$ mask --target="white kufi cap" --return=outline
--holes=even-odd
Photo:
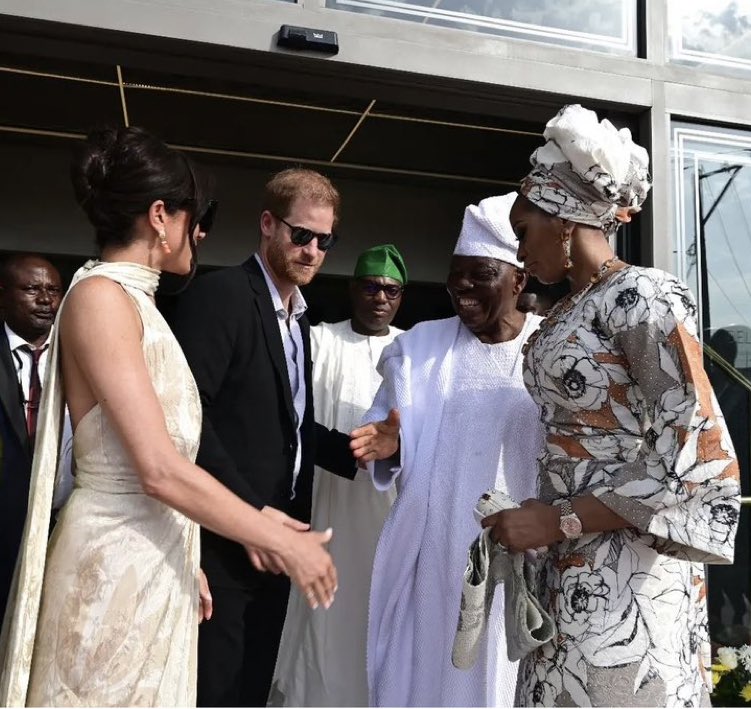
[[[516,191],[504,195],[491,197],[480,201],[478,205],[469,205],[465,210],[461,232],[453,255],[489,257],[500,260],[520,268],[524,267],[517,259],[517,241],[510,223],[509,216],[511,208],[517,196]]]

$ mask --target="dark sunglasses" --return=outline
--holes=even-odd
[[[381,284],[373,281],[365,280],[360,280],[358,282],[363,293],[369,296],[375,296],[382,291],[388,300],[394,300],[400,297],[404,290],[404,286],[393,284]]]
[[[208,235],[213,225],[218,207],[218,201],[213,199],[208,201],[206,208],[203,213],[196,218],[194,217],[191,223],[191,228],[189,234],[193,234],[197,225],[199,228],[199,232]]]
[[[297,246],[307,246],[315,237],[317,240],[317,246],[320,251],[326,251],[333,247],[339,238],[335,233],[323,234],[314,232],[307,228],[299,226],[294,226],[282,218],[277,215],[273,214],[276,219],[285,225],[290,229],[292,243]]]
[[[160,288],[160,292],[164,295],[174,296],[180,294],[188,287],[195,275],[198,265],[197,247],[194,235],[197,227],[205,236],[212,228],[218,204],[217,200],[209,200],[202,213],[197,214],[196,209],[198,205],[197,197],[193,197],[186,200],[184,204],[180,205],[181,208],[189,209],[188,205],[192,205],[188,234],[191,257],[191,265],[189,275],[178,277],[178,285],[175,289],[167,290]],[[192,180],[194,196],[198,194],[198,182],[190,160],[183,153],[179,153],[183,160]]]

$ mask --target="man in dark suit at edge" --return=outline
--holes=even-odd
[[[305,302],[298,287],[310,282],[324,262],[326,250],[334,244],[340,201],[338,192],[327,178],[311,170],[295,168],[276,173],[265,187],[260,218],[259,250],[242,265],[211,273],[196,280],[177,303],[172,327],[184,350],[200,390],[204,414],[202,438],[197,462],[247,502],[273,516],[282,512],[304,522],[309,521],[314,463],[351,480],[357,471],[347,435],[315,424],[313,407],[309,331]],[[289,579],[254,570],[243,547],[202,529],[202,565],[211,586],[215,612],[210,622],[202,624],[199,635],[198,706],[265,706],[273,674],[288,599]],[[274,559],[263,559],[273,569]]]
[[[16,254],[6,258],[0,265],[0,309],[2,313],[0,324],[0,625],[4,615],[25,522],[37,419],[52,327],[62,296],[61,278],[56,268],[46,259],[30,254]]]

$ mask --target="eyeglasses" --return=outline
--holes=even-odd
[[[366,280],[359,280],[358,282],[360,287],[364,294],[372,297],[377,295],[382,291],[388,300],[394,300],[400,297],[404,290],[404,286],[393,284],[381,284],[374,281]]]
[[[291,233],[290,237],[293,244],[297,246],[307,246],[315,237],[317,240],[317,246],[320,251],[326,251],[333,247],[338,240],[338,236],[334,233],[317,233],[307,228],[299,226],[294,226],[282,218],[273,213],[274,217],[289,228]]]

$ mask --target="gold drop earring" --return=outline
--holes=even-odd
[[[160,240],[160,245],[166,254],[171,254],[171,249],[167,241],[166,232],[162,229],[158,234],[159,242]]]
[[[566,235],[562,235],[562,242],[565,259],[564,266],[565,270],[568,271],[573,267],[573,263],[571,259],[571,241],[570,236]]]

